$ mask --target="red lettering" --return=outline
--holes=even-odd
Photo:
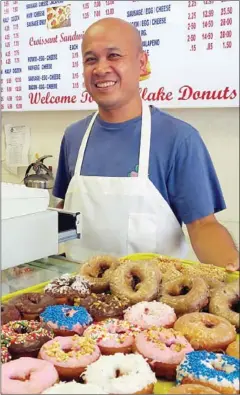
[[[148,101],[165,101],[165,100],[169,101],[173,99],[173,93],[171,92],[165,92],[164,87],[162,87],[157,90],[159,91],[152,92],[148,92],[148,88],[143,88],[145,89],[140,88],[139,91],[142,99]]]
[[[58,103],[65,104],[73,104],[77,102],[77,98],[76,95],[70,96],[52,96],[49,91],[44,97],[41,93],[30,93],[29,96],[30,104],[38,104],[39,102],[42,104],[60,104]]]
[[[87,91],[83,91],[81,97],[80,101],[81,103],[85,103],[87,102],[91,103],[93,102],[93,98],[91,97]]]
[[[187,85],[183,85],[179,90],[180,95],[177,100],[187,100],[192,99],[196,101],[197,100],[228,100],[228,99],[232,100],[236,98],[237,94],[236,90],[235,89],[231,91],[230,91],[229,87],[227,87],[223,90],[204,90],[202,91],[198,90],[194,90],[191,86]]]

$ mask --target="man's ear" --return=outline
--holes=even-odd
[[[148,57],[147,53],[143,51],[142,52],[140,56],[140,81],[148,78],[151,73],[150,63]]]

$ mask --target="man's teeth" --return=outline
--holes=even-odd
[[[104,88],[115,85],[116,82],[110,81],[109,82],[97,83],[96,86],[102,88]]]

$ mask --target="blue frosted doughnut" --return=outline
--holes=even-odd
[[[178,384],[193,383],[197,381],[198,384],[206,385],[221,393],[226,393],[230,394],[239,391],[239,384],[240,368],[238,359],[222,354],[203,351],[195,351],[187,354],[177,368],[177,375],[176,379]]]
[[[84,307],[71,306],[67,305],[55,305],[49,306],[40,314],[40,320],[48,324],[53,330],[70,331],[81,335],[87,326],[91,324],[93,320],[91,316],[88,312]]]

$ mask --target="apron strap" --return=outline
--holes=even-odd
[[[81,172],[84,155],[88,140],[92,127],[98,114],[98,111],[94,113],[92,118],[86,131],[83,137],[80,147],[74,173],[78,176]]]
[[[141,134],[140,147],[139,160],[138,177],[143,178],[148,178],[149,166],[150,146],[151,136],[151,112],[150,108],[146,103],[142,101],[142,117]]]

